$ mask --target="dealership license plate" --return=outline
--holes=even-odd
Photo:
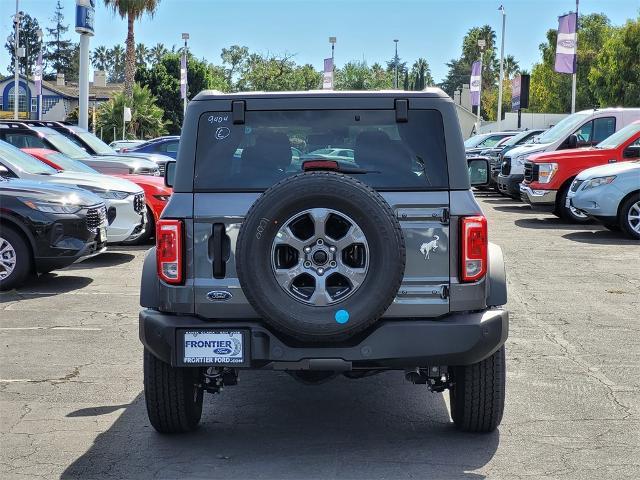
[[[245,363],[245,344],[242,331],[223,330],[188,330],[183,332],[183,364],[199,364],[210,365],[214,364],[234,366],[238,366]]]

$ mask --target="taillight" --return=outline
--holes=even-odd
[[[484,216],[472,216],[468,217],[462,217],[461,222],[461,280],[467,282],[476,281],[485,275],[487,271],[487,254],[488,248],[487,221]]]
[[[172,284],[181,284],[183,280],[183,225],[182,220],[162,219],[157,222],[156,231],[156,247],[157,269],[158,276],[167,283]]]

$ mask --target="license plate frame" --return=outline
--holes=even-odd
[[[98,244],[102,244],[106,242],[107,240],[107,236],[106,227],[98,227],[97,232],[96,239]]]
[[[249,332],[243,329],[231,328],[211,328],[203,329],[195,328],[193,329],[181,329],[176,332],[176,362],[178,366],[201,367],[224,367],[233,368],[248,367],[250,363]],[[201,346],[187,346],[186,341],[196,341],[203,342]],[[213,349],[232,349],[229,353],[214,352]],[[231,342],[230,346],[226,343],[221,344],[212,342]],[[239,356],[235,351],[240,348]],[[239,341],[239,345],[235,340]]]

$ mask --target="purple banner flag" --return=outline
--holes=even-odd
[[[555,72],[564,73],[572,74],[577,72],[577,13],[571,13],[566,15],[559,17],[559,24],[557,38],[555,66]]]
[[[186,54],[183,54],[181,59],[180,76],[180,85],[181,99],[186,99],[187,95],[187,69]]]
[[[35,70],[34,75],[34,80],[36,92],[36,95],[42,95],[42,49],[40,49],[38,56]]]
[[[475,61],[472,65],[470,84],[471,106],[478,106],[480,98],[481,72],[481,65],[479,61]]]

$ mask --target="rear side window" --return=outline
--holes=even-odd
[[[230,112],[208,112],[200,117],[196,155],[195,189],[209,191],[263,191],[284,178],[301,172],[303,163],[308,160],[331,160],[346,168],[357,168],[367,172],[352,175],[378,190],[413,190],[444,189],[448,187],[448,176],[442,117],[437,110],[410,110],[407,122],[397,123],[395,110],[297,110],[293,111],[245,111],[245,125],[233,125]]]
[[[594,120],[594,130],[592,142],[598,143],[615,133],[616,127],[616,121],[615,117],[608,117],[604,118],[599,118]]]

